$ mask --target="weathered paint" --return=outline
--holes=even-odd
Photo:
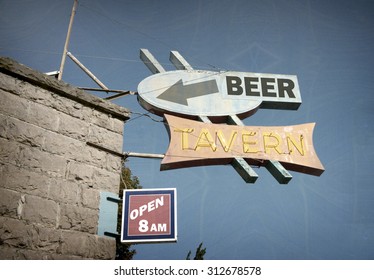
[[[260,166],[267,166],[271,169],[273,169],[268,165],[270,160],[274,163],[280,162],[286,169],[318,176],[322,174],[325,169],[318,158],[313,146],[313,135],[314,123],[280,127],[276,126],[238,126],[222,124],[209,124],[168,115],[166,115],[167,125],[170,135],[170,142],[168,150],[161,164],[161,170],[206,165],[218,165],[231,163],[236,158],[243,158],[250,164]],[[291,179],[287,174],[281,174],[284,180]],[[279,168],[276,170],[287,171]]]
[[[271,108],[292,110],[296,110],[301,103],[301,99],[297,77],[293,75],[282,75],[240,72],[226,71],[222,72],[218,72],[195,70],[177,70],[158,73],[148,77],[141,82],[138,87],[138,93],[139,103],[147,110],[159,115],[166,113],[185,116],[196,116],[219,117],[231,115],[238,115],[241,119],[252,114],[259,108]]]

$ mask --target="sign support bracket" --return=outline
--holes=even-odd
[[[115,193],[105,192],[100,192],[99,216],[98,226],[98,230],[97,234],[100,236],[107,236],[116,238],[121,236],[117,231],[117,222],[118,204],[123,201]]]
[[[243,179],[247,183],[255,183],[258,178],[258,175],[244,159],[240,157],[235,157],[231,164],[238,173]],[[174,65],[177,69],[182,70],[193,70],[193,69],[178,51],[170,51],[170,60]],[[198,116],[199,120],[205,123],[211,123],[210,119],[206,116]],[[231,117],[234,123],[240,125],[244,125],[236,115]]]
[[[292,179],[292,175],[282,166],[280,162],[271,160],[270,159],[266,166],[267,169],[280,184],[288,184],[288,182]]]
[[[193,70],[192,66],[187,62],[179,52],[175,51],[171,51],[170,54],[170,59],[169,59],[178,70]]]
[[[266,166],[267,169],[280,184],[286,184],[292,179],[292,175],[282,166],[280,162],[271,160],[270,159]],[[228,117],[228,124],[243,126],[244,126],[243,122],[235,115],[231,115],[229,116]]]
[[[237,172],[243,179],[246,183],[255,183],[258,178],[257,174],[252,168],[243,158],[239,157],[235,157],[231,163],[231,164]],[[202,122],[207,123],[211,123],[211,122],[208,117],[204,116],[198,116],[198,117]],[[232,116],[233,119],[237,118],[240,122],[241,123],[240,119],[235,115],[236,116]]]
[[[242,157],[234,157],[231,164],[234,168],[244,180],[247,183],[255,183],[258,178],[258,176],[246,160]],[[265,160],[263,163],[267,169],[280,184],[287,184],[292,179],[292,175],[285,169],[279,161],[269,160]],[[162,66],[147,49],[140,49],[140,58],[153,74],[166,72]],[[169,60],[170,60],[177,70],[181,70],[194,71],[193,67],[192,67],[178,51],[171,51]],[[233,114],[228,116],[226,123],[230,125],[244,126],[244,124],[238,116]],[[163,158],[163,155],[150,155],[132,154],[128,153],[124,156],[150,157],[157,158]],[[204,123],[211,124],[209,117],[205,115],[197,115],[198,119]],[[183,94],[188,93],[183,90]]]
[[[162,72],[166,72],[164,68],[162,66],[151,53],[150,53],[148,49],[140,49],[140,58],[143,62],[153,74],[162,73]]]
[[[109,88],[100,81],[93,73],[78,60],[71,52],[67,52],[67,56],[83,70],[93,81],[103,89],[108,92],[109,90]]]

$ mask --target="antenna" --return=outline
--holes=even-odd
[[[83,70],[93,81],[101,87],[100,89],[95,88],[79,87],[80,89],[94,91],[104,91],[108,93],[111,92],[118,93],[104,99],[108,100],[112,100],[129,94],[133,95],[138,93],[137,92],[126,90],[114,90],[110,89],[106,86],[86,67],[70,52],[68,50],[71,32],[72,27],[78,4],[78,0],[74,0],[74,2],[71,14],[65,43],[63,52],[59,71],[55,71],[46,73],[46,75],[55,76],[58,80],[62,79],[63,72],[66,59],[67,56]]]
[[[61,80],[65,63],[68,47],[70,39],[71,31],[77,6],[78,2],[78,0],[74,0],[74,4],[73,6],[69,24],[68,29],[67,35],[64,47],[61,63],[60,68],[58,75],[58,80]]]

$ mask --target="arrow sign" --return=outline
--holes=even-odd
[[[171,114],[189,116],[206,116],[215,119],[224,118],[231,115],[236,115],[241,119],[249,116],[255,112],[259,108],[270,108],[292,110],[297,110],[301,102],[300,92],[296,76],[245,72],[236,72],[232,71],[218,72],[198,70],[177,70],[173,71],[161,72],[148,77],[141,82],[138,87],[138,99],[140,104],[147,110],[156,114],[162,115],[166,113]]]
[[[180,80],[167,89],[161,94],[156,98],[171,102],[183,105],[188,106],[187,99],[217,93],[219,90],[215,79],[196,83],[192,84],[184,85],[182,79]]]

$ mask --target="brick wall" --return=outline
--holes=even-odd
[[[130,115],[126,109],[89,94],[54,78],[46,76],[7,58],[0,58],[0,259],[113,259],[115,255],[115,239],[97,236],[100,191],[106,191],[118,194],[121,165],[121,157],[115,154],[122,152],[123,133],[123,123]]]

